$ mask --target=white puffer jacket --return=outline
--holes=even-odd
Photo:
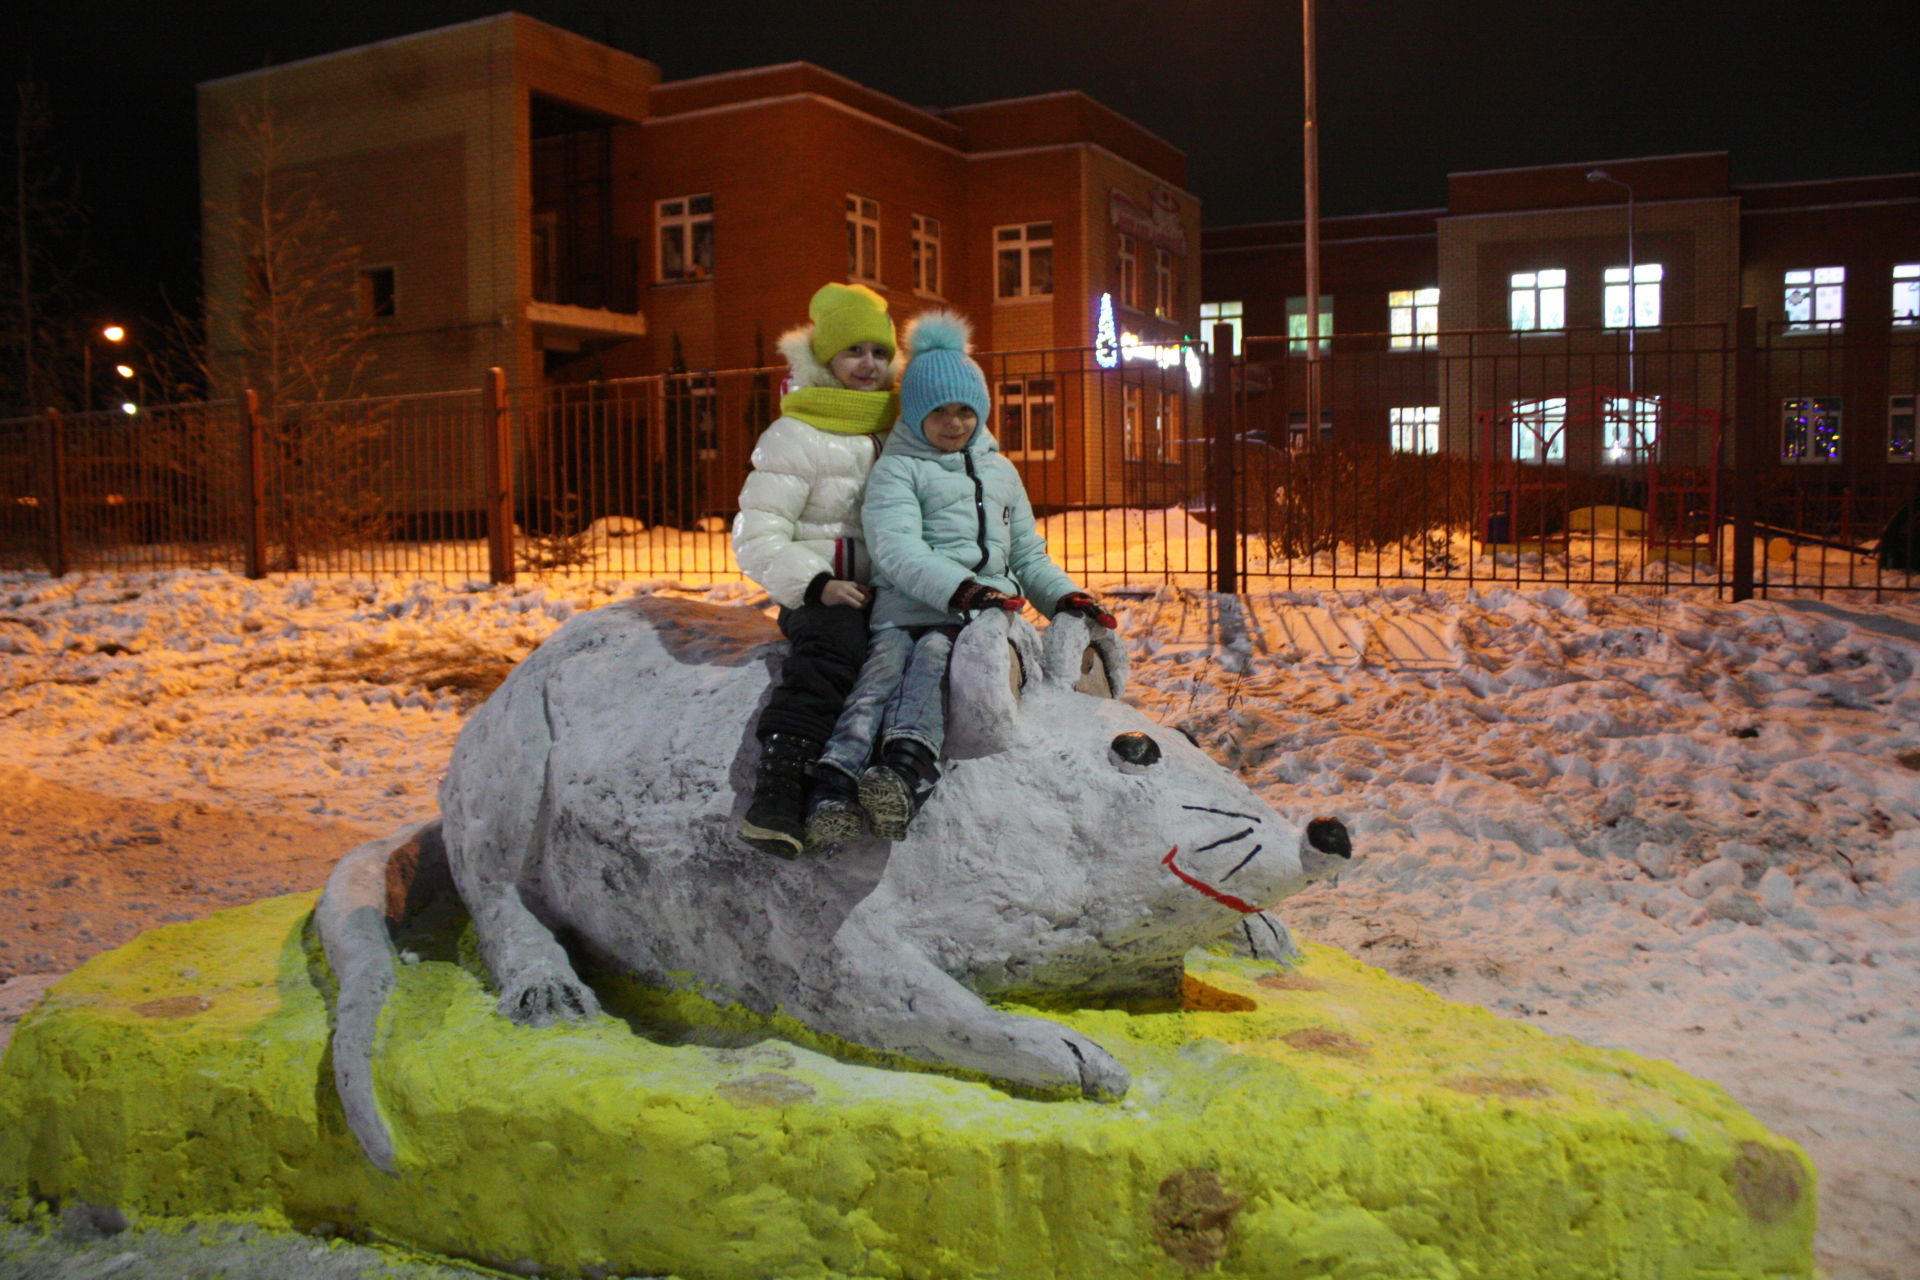
[[[866,583],[871,575],[861,527],[861,502],[868,475],[885,442],[887,433],[842,436],[783,414],[764,431],[752,453],[751,470],[742,488],[732,539],[736,560],[745,574],[763,587],[777,604],[793,609],[804,603],[808,585],[820,574]],[[792,386],[843,386],[810,350],[810,326],[784,334],[778,345],[792,369]]]

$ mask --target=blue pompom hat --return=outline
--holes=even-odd
[[[911,356],[900,379],[899,390],[902,422],[924,439],[923,424],[928,414],[945,404],[962,403],[974,409],[984,429],[993,406],[984,372],[969,355],[970,326],[962,316],[943,310],[921,314],[908,326],[903,341]]]

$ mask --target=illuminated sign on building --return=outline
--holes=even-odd
[[[1188,343],[1151,343],[1128,331],[1116,331],[1111,293],[1102,293],[1100,300],[1093,346],[1096,362],[1101,368],[1112,369],[1123,361],[1151,363],[1162,369],[1184,365],[1190,385],[1199,390],[1203,380],[1203,364],[1196,350]]]

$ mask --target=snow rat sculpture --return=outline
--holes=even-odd
[[[903,841],[858,840],[828,856],[787,863],[737,846],[731,835],[750,790],[756,745],[747,733],[779,652],[772,629],[756,611],[641,598],[576,617],[519,666],[462,730],[440,793],[442,817],[352,850],[332,874],[316,916],[337,981],[335,1078],[350,1124],[373,1163],[391,1171],[394,1151],[370,1085],[375,1022],[394,978],[388,903],[444,865],[464,902],[506,1016],[529,1025],[594,1016],[600,1007],[555,934],[658,986],[689,985],[717,1001],[785,1015],[857,1045],[1046,1092],[1113,1097],[1127,1091],[1128,1073],[1103,1047],[1055,1022],[994,1010],[982,996],[1175,992],[1187,950],[1232,935],[1269,954],[1286,954],[1291,940],[1261,909],[1333,872],[1347,854],[1346,830],[1329,818],[1297,827],[1187,740],[1100,691],[1123,688],[1127,658],[1111,633],[1064,614],[1041,636],[1025,621],[995,610],[963,631],[952,656],[948,772]]]

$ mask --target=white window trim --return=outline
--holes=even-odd
[[[1509,280],[1509,330],[1524,334],[1562,334],[1566,327],[1566,291],[1567,271],[1562,268],[1542,268],[1533,271],[1512,273]],[[1533,302],[1533,325],[1523,328],[1517,322],[1515,301],[1523,295],[1531,295]],[[1550,297],[1558,311],[1558,324],[1547,325],[1545,317]],[[1551,283],[1542,278],[1549,276],[1557,278]]]
[[[1786,271],[1783,276],[1783,314],[1786,320],[1784,331],[1789,334],[1821,334],[1838,332],[1843,328],[1844,314],[1845,266],[1806,268]],[[1806,289],[1807,319],[1799,320],[1793,319],[1795,285]],[[1833,313],[1824,318],[1820,313],[1830,304]]]
[[[883,251],[880,204],[878,200],[849,192],[845,194],[845,219],[850,232],[848,280],[876,286],[882,282]],[[861,271],[863,240],[862,232],[868,229],[872,231],[873,253],[871,275]],[[865,210],[870,204],[873,210],[870,216]]]
[[[1051,252],[1056,243],[1050,232],[1045,239],[1028,238],[1029,229],[1036,226],[1052,226],[1050,219],[1041,221],[997,225],[992,230],[992,263],[995,304],[1008,304],[1049,300],[1055,296],[1052,288],[1043,293],[1032,291],[1032,255],[1035,250],[1044,248]],[[1000,291],[1000,255],[1010,251],[1018,251],[1021,268],[1020,292],[1003,296]],[[1018,239],[1002,240],[1002,231],[1017,231],[1021,233]]]
[[[1800,466],[1832,466],[1841,464],[1844,458],[1846,429],[1843,397],[1837,396],[1786,397],[1781,402],[1779,459],[1783,465]],[[1788,456],[1788,417],[1792,406],[1809,401],[1830,401],[1834,406],[1833,411],[1840,421],[1839,447],[1832,456]]]
[[[696,264],[694,249],[696,225],[703,223],[710,225],[714,222],[710,193],[696,193],[656,201],[654,208],[654,282],[658,284],[684,284],[711,280],[713,272],[711,267],[703,269]],[[682,248],[685,270],[681,275],[669,276],[665,273],[664,254],[664,232],[669,225],[682,228]],[[691,211],[692,201],[705,198],[710,202],[706,212],[696,213]],[[666,211],[666,205],[681,204],[682,212],[670,215]]]
[[[943,288],[944,280],[943,226],[940,220],[927,215],[913,214],[911,220],[913,267],[919,278],[913,281],[914,292],[919,296],[940,299],[944,298]],[[932,277],[931,287],[927,287],[929,273]],[[932,249],[931,257],[926,253],[929,245]],[[927,270],[930,261],[932,270]]]
[[[1535,464],[1565,463],[1566,456],[1567,397],[1548,397],[1538,401],[1511,401],[1510,455],[1513,461]],[[1524,439],[1531,445],[1524,454],[1520,446]],[[1538,429],[1525,429],[1529,423],[1537,423]],[[1537,454],[1532,446],[1538,446],[1544,451]]]
[[[1894,328],[1920,327],[1920,263],[1895,264],[1892,269],[1893,306],[1891,323]],[[1901,310],[1903,292],[1907,295],[1906,299],[1908,308],[1905,312]]]
[[[1305,294],[1285,299],[1287,337],[1287,352],[1289,356],[1305,357],[1308,353],[1307,315]],[[1320,326],[1319,343],[1323,357],[1328,354],[1334,333],[1334,296],[1322,294],[1319,314]]]
[[[1009,375],[996,379],[998,410],[1003,431],[1008,408],[1017,404],[1021,409],[1023,441],[1031,438],[1031,424],[1025,411],[1028,404],[1036,400],[1049,405],[1053,410],[1050,423],[1051,449],[1037,450],[1028,448],[1012,449],[1002,437],[1002,455],[1010,460],[1049,461],[1057,457],[1060,437],[1059,402],[1059,379],[1053,375]],[[1037,397],[1027,390],[1034,382],[1047,382],[1053,384],[1053,390]],[[1018,393],[1009,393],[1004,389],[1010,383],[1018,383],[1021,389]]]
[[[1389,291],[1389,349],[1397,351],[1415,351],[1436,349],[1438,344],[1438,311],[1440,290],[1436,287],[1426,287],[1421,289]],[[1403,319],[1406,328],[1399,327]]]
[[[1624,396],[1609,397],[1602,403],[1600,458],[1602,465],[1633,466],[1658,461],[1663,439],[1661,428],[1662,397],[1643,395],[1631,398]],[[1610,438],[1623,429],[1632,442],[1624,445],[1611,442]],[[1613,456],[1617,448],[1621,456]]]
[[[1389,408],[1390,448],[1394,452],[1422,455],[1434,455],[1439,453],[1440,406],[1435,405],[1423,406],[1398,406]],[[1409,436],[1416,447],[1407,447]]]
[[[1232,330],[1232,355],[1241,355],[1244,332],[1244,302],[1230,300],[1210,303],[1200,303],[1200,341],[1211,344],[1213,336],[1213,329],[1219,324],[1227,324]]]
[[[1603,275],[1603,298],[1602,321],[1605,328],[1659,328],[1662,323],[1664,265],[1657,263],[1638,263],[1633,267],[1632,308],[1630,315],[1627,308],[1628,297],[1627,267],[1606,268]],[[1615,323],[1616,307],[1619,314],[1627,316],[1626,322]]]
[[[1136,240],[1130,234],[1118,233],[1116,254],[1119,271],[1115,300],[1119,306],[1136,312],[1140,310],[1140,280],[1139,259]]]
[[[1173,255],[1170,250],[1157,246],[1154,250],[1154,315],[1162,319],[1174,319],[1178,304]]]

